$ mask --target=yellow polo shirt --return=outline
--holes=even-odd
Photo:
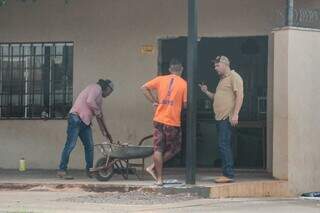
[[[235,104],[235,98],[236,100],[235,93],[236,91],[243,94],[243,81],[240,75],[233,70],[228,73],[222,78],[220,80],[216,89],[216,92],[214,96],[213,108],[215,113],[215,119],[219,121],[220,120],[224,120],[231,117],[234,110]]]

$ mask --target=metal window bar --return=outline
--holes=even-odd
[[[52,92],[51,96],[53,104],[50,106],[53,106],[52,109],[53,116],[55,116],[55,70],[56,72],[55,68],[57,67],[55,67],[56,51],[56,45],[54,45],[54,57],[53,57],[54,59],[55,60],[51,61],[55,63],[51,66],[53,66],[53,70],[52,67],[50,68],[51,72],[50,74],[51,78],[51,92]]]
[[[30,84],[33,85],[32,79],[31,76],[33,76],[34,70],[37,69],[36,64],[36,46],[32,45],[31,50],[32,66],[32,68],[29,73],[30,77],[28,89],[28,91],[26,93],[28,100],[28,116],[29,118],[33,118],[32,113],[33,115],[32,93],[30,93],[30,90],[31,88],[33,92],[33,86],[31,86],[30,85]],[[29,89],[29,85],[30,86],[30,87]]]

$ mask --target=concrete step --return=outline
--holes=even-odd
[[[263,180],[259,181],[247,181],[239,182],[224,184],[216,184],[210,187],[209,198],[234,198],[255,197],[289,197],[294,196],[289,192],[288,185],[288,181],[274,180],[268,180],[264,181]]]

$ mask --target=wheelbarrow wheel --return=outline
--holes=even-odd
[[[114,172],[114,167],[113,165],[111,166],[110,167],[106,169],[102,169],[98,171],[96,175],[96,179],[100,181],[107,181],[113,176]],[[97,161],[96,166],[96,168],[106,166],[106,163],[107,159],[105,158],[101,158]],[[112,162],[112,160],[110,157],[109,162]]]

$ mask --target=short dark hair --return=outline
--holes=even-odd
[[[178,72],[181,71],[182,67],[183,67],[181,62],[177,59],[173,58],[173,60],[172,58],[169,64],[169,68],[171,69],[172,68],[173,70]]]
[[[171,58],[170,65],[171,66],[178,65],[182,65],[182,64],[178,59],[174,58],[172,60]]]

